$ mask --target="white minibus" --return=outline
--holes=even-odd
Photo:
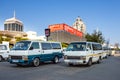
[[[64,62],[70,65],[80,64],[84,64],[90,66],[91,66],[93,62],[95,62],[100,63],[101,59],[102,53],[103,52],[101,44],[94,42],[71,42],[68,46],[66,50],[62,53],[64,53]]]
[[[33,65],[36,67],[39,66],[40,62],[51,61],[55,62],[53,63],[58,63],[60,58],[62,58],[63,54],[62,51],[62,47],[60,42],[44,42],[36,41],[32,41],[26,40],[28,41],[23,41],[17,42],[11,50],[10,53],[9,57],[9,61],[11,64],[24,65],[32,64]]]

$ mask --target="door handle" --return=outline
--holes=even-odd
[[[44,53],[44,49],[43,51],[40,52]]]

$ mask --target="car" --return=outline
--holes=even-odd
[[[95,62],[100,63],[101,61],[102,54],[103,52],[102,47],[100,43],[92,42],[87,42],[83,41],[85,42],[71,42],[68,46],[66,50],[67,51],[62,52],[64,53],[64,62],[69,65],[73,65],[80,64],[91,66],[93,62],[94,63]]]
[[[59,42],[53,42],[43,41],[39,41],[25,40],[26,41],[21,41],[16,43],[13,47],[10,52],[9,58],[9,62],[12,64],[17,64],[18,66],[21,65],[19,66],[23,65],[21,66],[25,65],[29,65],[31,64],[36,67],[40,65],[41,62],[49,61],[53,61],[54,63],[58,63],[60,58],[64,57],[63,56],[61,43]]]
[[[8,58],[9,52],[10,50],[8,45],[4,44],[0,44],[0,62],[4,60],[7,60]]]

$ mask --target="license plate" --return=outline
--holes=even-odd
[[[18,60],[11,60],[14,62],[18,62]]]

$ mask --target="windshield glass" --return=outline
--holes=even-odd
[[[85,51],[86,49],[86,43],[84,42],[80,42],[82,43],[73,43],[69,44],[69,45],[66,50],[67,51]]]
[[[19,41],[21,42],[17,42],[13,47],[11,50],[28,50],[29,46],[31,42],[29,41]]]
[[[7,50],[7,46],[4,45],[0,45],[0,50]]]

